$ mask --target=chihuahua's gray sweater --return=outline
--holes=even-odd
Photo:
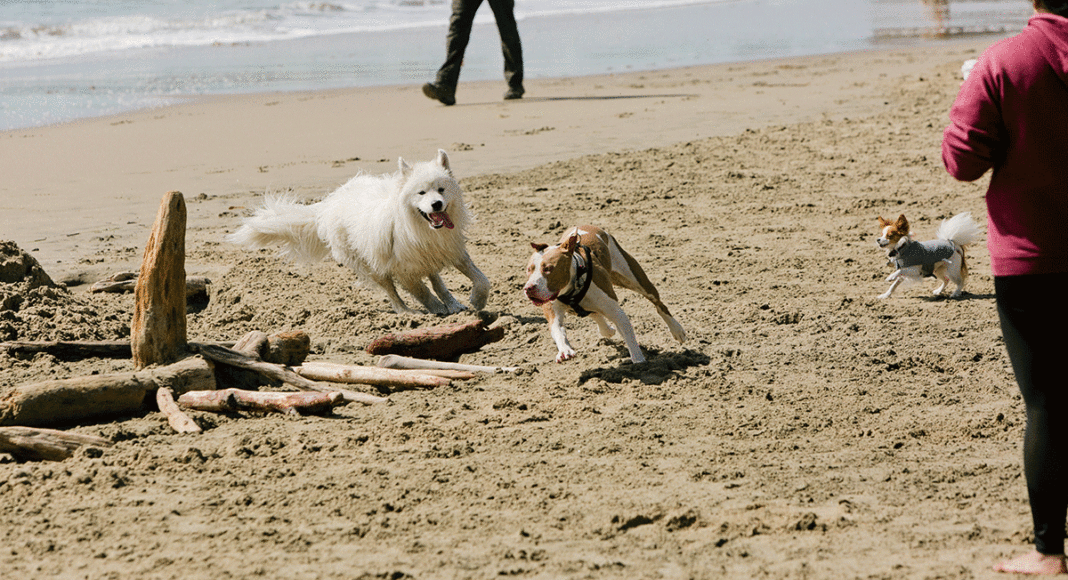
[[[937,262],[951,258],[956,250],[953,241],[936,239],[922,242],[911,241],[892,252],[890,256],[893,266],[897,269],[920,265],[923,276],[928,277],[933,276],[934,267]]]

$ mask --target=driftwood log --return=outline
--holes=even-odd
[[[0,452],[7,453],[19,460],[37,460],[60,461],[69,457],[81,446],[93,446],[104,447],[112,445],[109,440],[96,436],[46,429],[27,427],[0,427]]]
[[[12,356],[30,356],[40,353],[46,353],[62,360],[81,360],[87,358],[130,358],[132,355],[130,341],[12,341],[0,343],[0,351]]]
[[[351,384],[364,384],[373,386],[383,393],[404,390],[436,388],[451,385],[451,379],[427,374],[416,374],[406,371],[391,369],[321,362],[306,362],[293,370],[304,377],[315,380]]]
[[[471,321],[436,327],[418,328],[387,335],[374,340],[366,349],[369,354],[376,355],[394,354],[422,359],[453,360],[465,353],[475,352],[483,346],[503,339],[505,331],[504,325],[491,327],[483,318]]]
[[[168,366],[153,367],[134,372],[87,376],[22,385],[6,391],[0,397],[0,425],[43,426],[71,424],[88,419],[109,418],[134,414],[151,407],[151,401],[159,387],[167,387],[177,394],[192,390],[210,390],[215,388],[215,377],[211,363],[199,357],[190,357]]]
[[[300,365],[310,352],[310,337],[303,331],[296,330],[279,332],[269,335],[260,331],[251,331],[234,344],[233,350],[267,362],[289,366]]]
[[[83,360],[89,358],[132,358],[131,342],[123,340],[114,341],[16,341],[0,342],[0,352],[11,356],[30,357],[39,353],[46,353],[61,360],[70,361]],[[236,343],[232,341],[208,342],[224,347],[231,347]]]
[[[89,289],[89,293],[118,293],[135,292],[139,272],[121,272],[112,275],[91,285]],[[186,300],[191,300],[207,296],[210,280],[202,276],[186,276],[185,283]]]
[[[185,393],[178,398],[178,406],[202,411],[223,412],[249,411],[268,412],[277,412],[290,415],[329,415],[334,407],[346,403],[342,392],[263,392],[234,389],[211,391],[193,391]]]
[[[452,370],[477,373],[516,372],[519,367],[502,367],[473,365],[415,358],[390,354],[380,357],[377,363],[377,367],[396,369],[423,370],[427,371],[436,370]]]
[[[289,366],[301,364],[310,352],[310,337],[302,330],[280,332],[269,335],[260,331],[251,331],[232,345],[232,349],[251,358],[271,363]],[[256,370],[222,364],[216,366],[217,383],[224,387],[248,390],[256,390],[263,385],[278,386],[282,381],[267,377]]]
[[[132,356],[136,369],[155,364],[170,364],[182,358],[186,352],[186,312],[184,252],[185,248],[186,207],[183,195],[175,190],[164,195],[144,253],[135,291],[135,304],[131,326],[131,342]]]
[[[303,377],[288,367],[262,361],[231,349],[209,344],[195,343],[189,343],[189,347],[198,352],[204,357],[219,363],[258,372],[270,378],[275,379],[303,390],[322,392],[331,392],[336,391],[342,393],[346,402],[355,402],[367,405],[389,401],[388,399],[367,394],[351,391],[320,383],[307,378]]]
[[[167,417],[169,425],[178,433],[198,433],[203,430],[187,415],[179,408],[175,401],[173,391],[167,387],[159,387],[156,392],[156,400],[159,410]]]

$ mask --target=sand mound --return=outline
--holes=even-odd
[[[128,316],[125,308],[114,300],[102,298],[99,302],[75,295],[53,281],[34,257],[9,241],[0,241],[0,340],[100,340],[125,338],[129,335]]]

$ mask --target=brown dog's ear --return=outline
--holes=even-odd
[[[907,230],[908,223],[906,218],[904,214],[900,214],[895,223],[903,230]]]
[[[880,225],[880,227],[885,227],[888,225],[894,223],[890,221],[885,219],[878,215],[877,219]]]
[[[539,252],[543,252],[548,246],[547,244],[541,243],[533,243],[532,241],[531,246],[535,251]]]
[[[579,233],[576,229],[561,246],[561,250],[567,253],[573,253],[578,246],[579,238]]]

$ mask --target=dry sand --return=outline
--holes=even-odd
[[[516,319],[505,339],[461,358],[466,363],[521,366],[519,374],[494,374],[441,389],[393,394],[388,405],[343,407],[331,418],[193,416],[207,429],[200,436],[176,436],[157,412],[75,428],[116,442],[56,464],[0,463],[0,576],[7,578],[740,578],[992,578],[996,558],[1029,548],[1029,518],[1020,462],[1022,409],[997,327],[986,248],[970,248],[971,292],[959,300],[930,298],[931,283],[879,301],[888,267],[874,241],[877,215],[907,214],[921,238],[932,237],[939,220],[965,210],[984,220],[983,184],[957,184],[942,171],[938,145],[963,62],[991,41],[976,40],[953,45],[531,83],[524,101],[499,103],[500,83],[463,85],[456,108],[425,101],[417,87],[240,97],[0,135],[2,229],[70,290],[0,283],[0,339],[121,338],[127,333],[132,297],[88,294],[81,282],[135,267],[163,191],[182,190],[190,207],[187,272],[212,277],[212,299],[189,313],[191,339],[232,340],[251,330],[303,329],[313,337],[313,359],[369,365],[364,346],[384,332],[467,319],[395,315],[377,292],[353,287],[353,274],[331,263],[304,268],[221,242],[268,187],[318,197],[359,170],[392,171],[398,154],[419,161],[447,148],[478,219],[468,250],[495,285],[486,310]],[[574,222],[604,225],[643,265],[691,339],[679,346],[647,302],[624,291],[624,304],[650,361],[634,366],[621,343],[600,339],[590,320],[568,320],[577,358],[561,365],[541,314],[520,293],[530,241],[551,241]],[[37,380],[130,369],[129,361],[64,362],[44,355],[28,360],[0,356],[0,389]],[[466,280],[452,272],[447,283],[465,297]]]

